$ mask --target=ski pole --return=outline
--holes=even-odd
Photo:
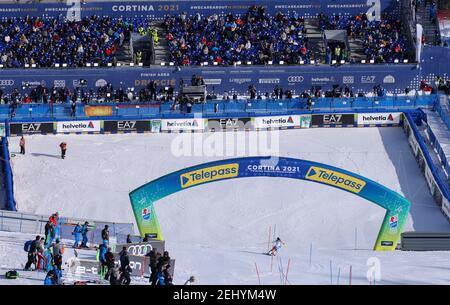
[[[332,262],[330,259],[330,282],[332,286]]]
[[[350,265],[349,278],[349,285],[352,285],[352,265]]]
[[[268,253],[270,250],[270,243],[271,239],[270,241],[271,233],[271,226],[269,226],[269,231],[268,246]]]
[[[310,254],[309,261],[309,265],[311,268],[312,256],[312,243],[310,243]]]
[[[340,275],[340,266],[338,269],[337,283],[337,285],[339,285]]]

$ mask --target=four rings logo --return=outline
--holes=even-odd
[[[139,245],[130,245],[127,249],[127,250],[130,255],[143,256],[144,256],[153,249],[151,245],[152,244],[143,244]]]
[[[304,81],[304,77],[302,76],[289,76],[287,80],[288,80],[288,82],[296,83],[300,83]]]
[[[354,82],[354,76],[343,76],[343,83],[346,84],[353,84]]]
[[[15,82],[13,81],[15,80],[7,79],[5,80],[0,80],[0,86],[13,86]]]

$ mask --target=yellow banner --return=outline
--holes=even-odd
[[[306,179],[324,183],[353,192],[354,193],[359,193],[363,189],[366,184],[366,182],[357,178],[338,172],[328,169],[312,166],[311,166],[306,175]]]
[[[180,179],[181,187],[185,188],[199,184],[227,178],[238,177],[239,165],[240,164],[234,163],[228,164],[200,169],[188,172],[180,175]]]
[[[86,106],[85,108],[85,112],[86,116],[90,117],[93,116],[112,116],[112,107],[110,106]]]

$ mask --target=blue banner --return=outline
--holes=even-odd
[[[193,74],[203,77],[208,87],[208,92],[214,92],[221,94],[226,90],[230,93],[246,94],[250,84],[254,84],[259,93],[263,94],[267,92],[271,93],[277,84],[284,90],[291,90],[294,94],[298,94],[315,86],[321,86],[323,91],[332,89],[333,85],[346,85],[353,90],[355,94],[359,91],[364,92],[372,91],[374,86],[381,85],[384,89],[401,94],[406,87],[418,89],[420,84],[420,78],[425,75],[423,71],[410,64],[374,65],[369,64],[361,65],[346,65],[339,67],[306,65],[302,66],[248,66],[226,67],[183,67],[180,71],[172,67],[144,68],[133,67],[125,68],[119,68],[39,69],[6,69],[0,71],[0,88],[6,93],[10,92],[15,88],[21,88],[27,84],[30,88],[38,86],[43,80],[45,87],[63,87],[74,88],[80,86],[80,79],[87,80],[86,88],[99,87],[111,83],[117,90],[120,86],[125,90],[130,87],[138,90],[145,87],[152,80],[156,81],[158,87],[174,86],[177,91],[181,79],[190,80]]]
[[[307,16],[316,15],[320,13],[331,14],[352,14],[367,13],[369,17],[379,19],[381,12],[388,10],[395,13],[399,13],[399,2],[394,0],[341,0],[337,1],[331,0],[320,1],[306,0],[289,0],[285,1],[275,0],[254,1],[244,0],[233,0],[220,2],[212,0],[193,1],[185,0],[145,1],[116,2],[100,1],[92,1],[82,4],[78,1],[69,0],[64,3],[34,3],[30,4],[12,3],[1,3],[0,8],[1,17],[34,16],[56,16],[61,15],[73,18],[95,15],[118,17],[141,17],[162,18],[167,14],[176,14],[184,12],[191,14],[199,13],[203,15],[231,13],[245,13],[250,6],[256,5],[265,7],[267,12],[271,13],[296,11],[300,15]]]

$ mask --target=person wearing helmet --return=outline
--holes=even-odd
[[[273,255],[274,257],[276,252],[277,253],[280,248],[285,244],[278,236],[277,238],[274,242],[274,244],[272,248],[268,253],[268,255]]]

